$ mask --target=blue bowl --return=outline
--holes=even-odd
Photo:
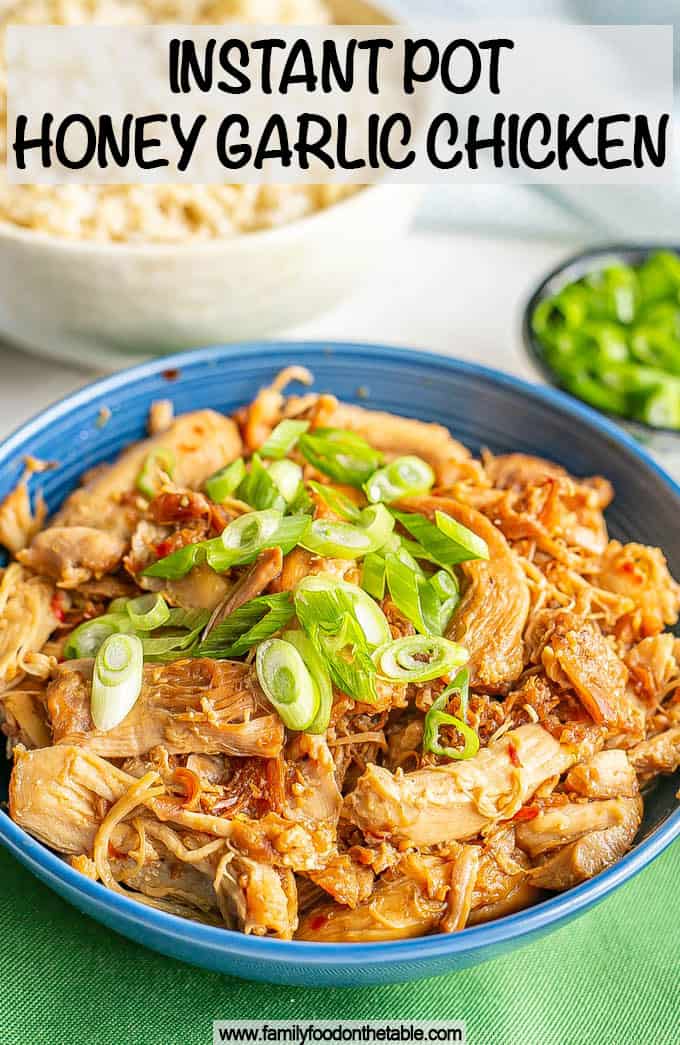
[[[368,345],[293,343],[264,343],[211,348],[157,360],[106,378],[56,404],[23,427],[0,446],[0,498],[10,490],[20,475],[24,454],[60,461],[60,468],[41,477],[50,508],[56,508],[87,468],[113,457],[122,447],[143,435],[150,402],[157,398],[172,397],[178,412],[210,406],[227,412],[250,400],[278,369],[294,361],[314,370],[317,390],[332,391],[343,398],[445,424],[473,450],[536,452],[558,461],[577,475],[602,473],[613,481],[618,496],[607,516],[612,536],[663,546],[675,575],[680,575],[680,490],[620,428],[557,391],[532,386],[497,372],[432,354]],[[388,943],[336,945],[263,939],[189,922],[149,908],[111,892],[77,872],[15,825],[4,812],[0,812],[0,840],[25,866],[78,909],[137,942],[193,964],[247,978],[276,983],[316,986],[385,984],[441,974],[495,957],[541,936],[588,909],[641,870],[680,834],[680,811],[674,798],[677,782],[668,777],[647,798],[645,818],[636,846],[612,868],[583,885],[517,914],[456,933]],[[106,426],[97,425],[101,408],[111,408],[112,415]]]

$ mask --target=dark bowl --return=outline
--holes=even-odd
[[[485,446],[496,452],[540,453],[561,463],[576,475],[603,474],[612,480],[618,495],[607,516],[612,536],[663,546],[675,576],[680,576],[680,489],[621,429],[579,403],[549,388],[538,388],[498,372],[429,353],[367,344],[267,343],[210,348],[156,360],[101,380],[49,408],[0,444],[0,499],[16,484],[25,454],[60,462],[60,467],[41,476],[50,511],[58,506],[85,470],[116,455],[121,448],[144,435],[149,405],[155,399],[172,397],[178,412],[209,406],[228,412],[247,401],[282,368],[293,361],[310,367],[316,376],[315,388],[354,401],[369,405],[444,424],[475,452]],[[0,810],[0,841],[29,870],[83,912],[141,944],[197,965],[251,979],[314,986],[370,985],[433,976],[481,962],[517,948],[575,918],[643,869],[680,834],[677,777],[663,779],[647,799],[644,821],[634,848],[613,866],[590,881],[511,916],[459,932],[393,942],[339,945],[258,938],[188,921],[148,907],[93,882],[29,835]],[[3,764],[0,799],[5,799],[9,767]],[[102,407],[112,410],[108,423],[102,427],[99,420]]]
[[[524,308],[522,318],[522,334],[525,347],[531,361],[545,381],[576,399],[563,385],[546,360],[543,346],[532,330],[531,319],[535,309],[544,300],[556,294],[567,285],[578,280],[591,273],[599,271],[614,263],[624,263],[636,267],[643,263],[650,255],[660,250],[672,251],[680,254],[680,247],[674,247],[664,244],[619,244],[613,243],[586,250],[571,256],[551,271],[535,289]],[[606,415],[624,428],[636,439],[654,453],[663,454],[680,454],[680,432],[674,429],[658,428],[636,420],[626,419],[616,415]]]

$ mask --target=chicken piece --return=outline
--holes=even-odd
[[[116,825],[110,837],[114,851],[125,852],[124,840],[130,826],[122,819],[139,816],[140,798],[129,793],[146,782],[119,769],[106,760],[84,749],[65,745],[56,745],[31,751],[17,750],[9,790],[10,815],[15,822],[48,846],[66,854],[91,854],[99,831],[113,806],[125,798],[130,807],[124,815],[118,814]],[[278,868],[299,872],[315,871],[327,865],[335,850],[334,834],[321,824],[310,829],[269,812],[256,821],[242,815],[232,820],[191,810],[185,807],[184,800],[170,794],[159,794],[147,790],[143,803],[149,814],[157,819],[157,830],[167,824],[175,825],[185,832],[211,836],[215,840],[228,840],[235,854]],[[152,772],[145,775],[160,781],[159,774]]]
[[[669,632],[644,638],[632,648],[624,658],[632,679],[638,691],[649,705],[653,706],[663,701],[672,690],[680,685],[680,639]]]
[[[23,476],[14,488],[0,504],[0,545],[7,549],[11,554],[15,555],[29,544],[31,540],[41,528],[47,515],[47,507],[41,493],[36,494],[35,511],[32,510],[28,488],[29,480],[35,472],[44,470],[49,466],[34,459],[28,459]]]
[[[77,748],[54,746],[28,751],[17,750],[9,788],[9,808],[12,819],[40,841],[61,853],[70,854],[91,853],[95,837],[107,805],[120,799],[134,779],[107,761]]]
[[[664,555],[660,549],[633,543],[623,545],[617,541],[610,541],[602,558],[599,572],[594,578],[594,583],[605,589],[628,597],[634,601],[636,608],[630,616],[630,628],[635,639],[657,634],[663,630],[664,625],[673,625],[677,622],[680,609],[680,587],[669,573]]]
[[[542,660],[547,676],[558,683],[564,680],[574,689],[585,708],[595,723],[604,724],[611,729],[633,730],[640,727],[639,715],[626,690],[628,670],[594,622],[577,618],[567,612],[558,617],[549,644],[543,649]]]
[[[469,650],[472,685],[497,687],[517,679],[522,671],[524,658],[522,637],[530,606],[529,592],[525,576],[520,564],[501,533],[485,516],[466,505],[448,498],[432,496],[422,496],[403,499],[397,506],[403,510],[418,512],[433,520],[437,510],[444,512],[485,540],[489,550],[489,559],[463,563],[460,567],[466,582],[461,602],[453,617],[447,637],[464,645]]]
[[[314,823],[325,822],[337,823],[342,805],[342,798],[336,779],[336,767],[325,737],[304,733],[296,736],[289,746],[286,753],[287,760],[294,771],[294,780],[288,790],[284,813],[291,821],[306,820]]]
[[[611,749],[598,752],[585,762],[578,764],[569,771],[564,783],[565,792],[574,792],[585,797],[596,799],[607,799],[622,796],[631,797],[638,793],[637,778],[625,751],[618,749]]]
[[[646,780],[658,774],[672,774],[680,767],[680,725],[672,727],[636,745],[628,751],[628,757],[634,770]]]
[[[579,758],[576,747],[562,745],[539,725],[529,724],[507,732],[471,759],[450,765],[403,774],[393,774],[381,767],[370,765],[344,803],[343,815],[367,834],[409,846],[426,846],[474,837],[484,827],[493,821],[510,819],[544,781],[565,771]]]
[[[55,588],[50,581],[32,574],[17,563],[12,563],[4,570],[0,584],[0,692],[23,673],[46,677],[50,669],[50,659],[40,652],[59,622],[54,610]]]
[[[52,743],[44,703],[44,694],[42,690],[17,689],[8,689],[0,698],[0,721],[2,721],[2,730],[9,739],[12,747],[19,743],[30,749],[44,747]]]
[[[369,900],[352,909],[338,904],[331,904],[311,909],[301,920],[295,939],[323,942],[361,943],[411,938],[423,935],[436,929],[446,910],[446,902],[442,899],[429,899],[421,890],[416,882],[406,877],[390,882],[379,882]]]
[[[621,858],[632,845],[640,825],[642,816],[642,799],[637,796],[633,798],[619,798],[619,818],[616,824],[602,830],[590,831],[578,839],[542,857],[537,866],[528,872],[527,879],[531,886],[541,889],[560,891],[570,888],[595,876]]]
[[[465,928],[472,908],[474,890],[479,869],[480,859],[480,850],[478,846],[464,845],[453,863],[450,873],[450,884],[447,900],[447,910],[440,924],[441,932],[452,932],[459,931]]]
[[[336,902],[352,909],[368,900],[373,890],[374,876],[372,869],[357,863],[348,853],[337,853],[326,866],[317,871],[309,872],[309,878],[325,892],[329,894]]]
[[[126,550],[126,543],[122,538],[112,533],[86,526],[51,527],[37,534],[28,548],[18,553],[17,558],[24,565],[43,575],[52,578],[61,588],[72,589],[94,578],[99,578],[114,571],[120,563]]]
[[[293,590],[299,582],[311,572],[310,567],[314,557],[311,553],[302,548],[297,547],[284,557],[280,576],[274,579],[270,587],[271,593],[277,593]]]
[[[599,832],[618,825],[625,819],[631,799],[615,798],[600,801],[582,802],[572,802],[542,811],[534,818],[528,821],[518,823],[516,829],[517,844],[533,858],[546,852],[576,840],[584,835],[594,831]]]
[[[442,477],[448,474],[450,464],[468,461],[470,453],[464,446],[452,437],[448,429],[441,425],[339,402],[328,395],[325,399],[324,408],[316,419],[316,425],[346,429],[357,433],[376,449],[390,456],[415,454],[432,465],[441,485]]]
[[[505,895],[501,899],[487,903],[472,909],[466,925],[471,926],[495,920],[515,913],[532,905],[540,900],[541,896],[540,888],[531,885],[522,879]]]
[[[182,415],[174,420],[166,431],[127,448],[114,463],[98,469],[85,485],[71,494],[53,520],[53,525],[58,527],[87,526],[101,529],[128,541],[135,527],[139,513],[134,503],[125,500],[125,495],[135,490],[136,481],[148,455],[154,451],[169,450],[175,455],[172,481],[180,487],[197,488],[214,472],[239,456],[242,450],[240,435],[234,420],[207,409]]]
[[[233,911],[237,923],[235,927],[246,934],[261,936],[271,936],[281,939],[291,939],[297,926],[297,897],[294,877],[290,871],[282,870],[242,857],[233,857],[219,865],[215,881],[223,914]]]
[[[143,754],[159,744],[170,754],[198,752],[273,757],[281,751],[284,733],[280,717],[275,714],[256,714],[265,701],[250,668],[242,663],[201,658],[158,665],[145,664],[142,690],[136,703],[122,722],[108,731],[95,730],[90,713],[91,661],[65,662],[48,689],[48,705],[55,743],[79,746],[107,758],[124,758]]]
[[[238,414],[242,421],[243,435],[246,448],[250,453],[258,450],[266,440],[277,423],[282,419],[285,402],[283,392],[289,383],[296,381],[308,386],[313,383],[313,376],[307,368],[300,366],[290,366],[283,369],[276,377],[271,385],[261,388],[253,402],[243,411]]]
[[[283,557],[280,547],[275,547],[264,550],[230,590],[225,598],[215,609],[203,633],[204,640],[219,623],[244,604],[262,594],[271,582],[280,575],[283,563]]]

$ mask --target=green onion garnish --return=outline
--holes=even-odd
[[[158,560],[142,572],[142,576],[155,577],[172,580],[180,579],[189,573],[192,568],[205,560],[205,542],[200,542],[187,545]]]
[[[383,599],[385,591],[386,577],[386,567],[385,558],[381,555],[377,553],[370,553],[363,559],[361,583],[362,587],[370,596],[379,601]]]
[[[310,551],[324,557],[355,559],[382,548],[392,531],[395,522],[383,504],[369,506],[361,512],[359,525],[326,519],[315,519],[301,544]]]
[[[389,641],[391,634],[386,617],[375,601],[358,586],[325,574],[319,574],[304,578],[295,588],[295,606],[298,617],[303,625],[318,624],[330,631],[339,631],[347,614],[353,615],[361,629],[366,647],[372,649]]]
[[[204,484],[206,494],[213,502],[219,504],[229,497],[232,496],[246,475],[246,468],[243,458],[239,458],[214,473]]]
[[[367,648],[364,634],[357,620],[349,614],[344,619],[337,632],[331,633],[320,626],[312,624],[307,630],[308,635],[323,657],[334,685],[342,692],[356,700],[365,703],[373,703],[377,700],[376,681],[376,668]]]
[[[295,501],[303,476],[302,468],[295,462],[288,460],[274,460],[268,469],[269,475],[276,486],[287,505],[291,505]]]
[[[212,629],[209,635],[198,646],[196,652],[197,656],[219,659],[242,656],[258,643],[270,637],[288,624],[295,613],[292,596],[288,591],[279,594],[260,596],[251,600],[238,608]]]
[[[385,559],[386,565],[386,579],[391,599],[399,610],[414,626],[421,635],[440,635],[442,631],[441,620],[441,605],[438,595],[429,582],[402,562],[394,553],[388,552]]]
[[[273,509],[284,511],[287,503],[274,479],[257,454],[253,454],[250,464],[250,469],[243,479],[238,488],[237,494],[239,498],[258,511]]]
[[[265,694],[276,710],[284,723],[291,730],[302,731],[308,728],[314,721],[319,710],[320,697],[311,675],[297,649],[289,642],[276,638],[270,638],[258,646],[256,657],[256,669],[259,682]]]
[[[88,659],[95,656],[105,640],[115,634],[127,631],[133,632],[133,624],[125,611],[106,614],[83,622],[70,633],[63,649],[63,655],[65,659]]]
[[[140,694],[143,680],[143,652],[141,640],[134,635],[114,634],[105,639],[96,656],[94,664],[91,695],[91,714],[95,727],[102,731],[110,730],[123,721],[136,702]]]
[[[310,527],[310,518],[305,515],[282,516],[279,510],[270,509],[265,511],[249,513],[242,516],[230,523],[223,532],[222,537],[206,543],[206,560],[211,568],[218,572],[223,572],[233,566],[247,564],[253,561],[261,551],[273,547],[280,547],[284,556],[303,540]]]
[[[364,485],[364,490],[369,501],[389,503],[409,494],[423,493],[430,490],[436,478],[430,465],[417,456],[399,457],[387,466],[375,472]]]
[[[435,525],[421,514],[398,511],[392,508],[392,513],[432,558],[437,563],[443,566],[452,566],[469,560],[489,558],[488,548],[485,541],[470,530],[441,511],[435,511]]]
[[[444,634],[460,600],[460,593],[457,580],[454,575],[443,569],[438,571],[430,578],[429,582],[440,600],[441,604],[440,611],[441,630]]]
[[[423,751],[451,759],[462,760],[471,758],[477,754],[480,746],[480,741],[476,732],[462,720],[449,714],[444,710],[448,704],[450,696],[462,671],[452,685],[448,687],[432,705],[425,717],[423,737]],[[464,745],[462,749],[443,746],[439,743],[439,730],[442,725],[451,725],[464,737]]]
[[[170,611],[162,595],[158,594],[147,594],[128,601],[126,607],[130,620],[135,630],[147,632],[162,626],[167,623],[170,617]]]
[[[285,631],[282,637],[296,648],[311,675],[319,696],[318,710],[313,720],[305,731],[314,734],[321,734],[325,733],[329,725],[333,701],[333,693],[331,679],[325,662],[312,641],[301,631]]]
[[[289,419],[285,419],[274,428],[265,442],[259,449],[260,456],[269,459],[283,459],[294,448],[302,434],[306,432],[309,427],[309,422]]]
[[[137,489],[149,500],[153,499],[159,491],[161,483],[162,474],[172,477],[176,464],[176,458],[172,449],[160,447],[148,453],[136,481]]]
[[[306,460],[319,471],[338,482],[361,487],[382,464],[382,455],[354,432],[339,429],[319,428],[300,436],[299,448]]]
[[[389,680],[407,683],[427,681],[441,677],[460,667],[468,658],[468,652],[464,647],[441,637],[411,636],[392,641],[377,649],[372,656],[381,676]]]
[[[346,521],[357,523],[361,520],[361,509],[343,493],[331,486],[310,480],[308,485],[326,505],[329,509]]]

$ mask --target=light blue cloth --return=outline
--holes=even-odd
[[[593,241],[618,240],[680,242],[680,172],[676,163],[676,184],[664,186],[646,186],[560,185],[545,187],[486,185],[455,185],[430,188],[418,219],[427,226],[446,224],[516,235]],[[505,22],[513,18],[566,21],[576,24],[654,24],[673,25],[676,79],[680,73],[680,3],[676,0],[552,0],[436,0],[386,0],[389,9],[414,22],[435,18],[458,22],[496,18]]]

